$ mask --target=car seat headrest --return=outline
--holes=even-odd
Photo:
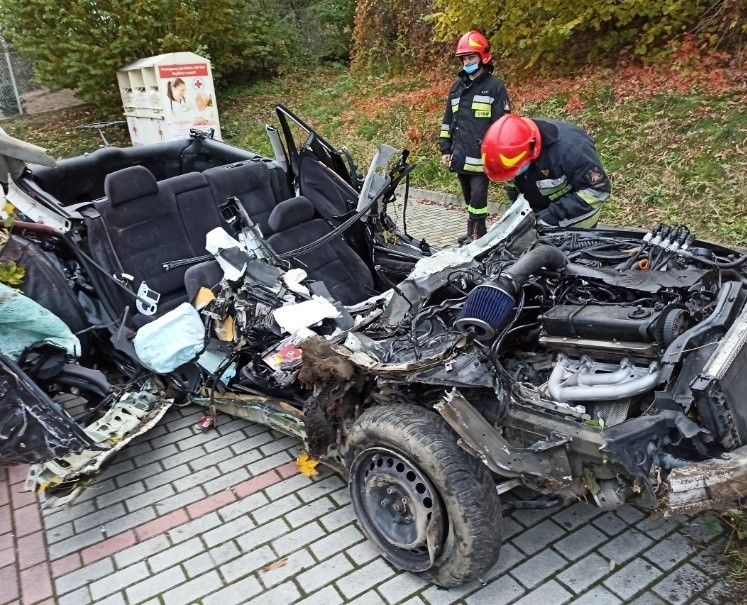
[[[113,206],[148,195],[156,194],[158,191],[158,185],[155,177],[148,169],[142,166],[133,166],[108,174],[105,179],[104,191]]]
[[[268,219],[268,224],[274,233],[278,233],[297,225],[309,221],[314,217],[314,208],[311,202],[305,196],[298,196],[281,202],[273,209]]]

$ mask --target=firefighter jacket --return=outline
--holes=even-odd
[[[550,120],[533,120],[539,128],[542,144],[539,157],[531,162],[528,169],[506,185],[506,191],[513,202],[521,192],[527,200],[535,213],[540,224],[565,227],[596,227],[602,206],[611,194],[611,183],[601,164],[591,137],[581,128],[568,123]]]
[[[463,71],[459,73],[459,78],[452,87],[448,96],[439,138],[439,147],[442,155],[451,154],[450,171],[465,174],[484,173],[481,151],[482,140],[489,126],[503,115],[510,112],[510,105],[507,91],[502,81],[492,75],[492,66],[487,66],[475,80],[470,80],[468,75]]]

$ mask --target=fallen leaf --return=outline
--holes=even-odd
[[[267,564],[261,568],[262,571],[267,572],[284,566],[288,562],[288,557],[284,557],[273,562]]]
[[[304,452],[297,459],[297,465],[301,473],[307,476],[314,476],[319,474],[316,468],[319,463],[318,461],[311,458],[308,453]]]

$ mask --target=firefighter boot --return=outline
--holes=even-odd
[[[486,218],[482,217],[478,218],[470,218],[470,233],[471,239],[476,240],[485,235],[487,231],[486,224]]]
[[[473,237],[472,230],[473,224],[472,226],[473,219],[469,217],[467,227],[467,232],[457,238],[458,245],[463,245],[474,239]]]

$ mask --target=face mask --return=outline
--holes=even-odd
[[[479,68],[479,63],[474,63],[476,64],[466,65],[463,66],[463,70],[469,75],[471,75],[475,73]]]
[[[530,163],[531,162],[527,162],[525,165],[520,168],[516,175],[517,176],[518,176],[524,173],[529,169]]]

